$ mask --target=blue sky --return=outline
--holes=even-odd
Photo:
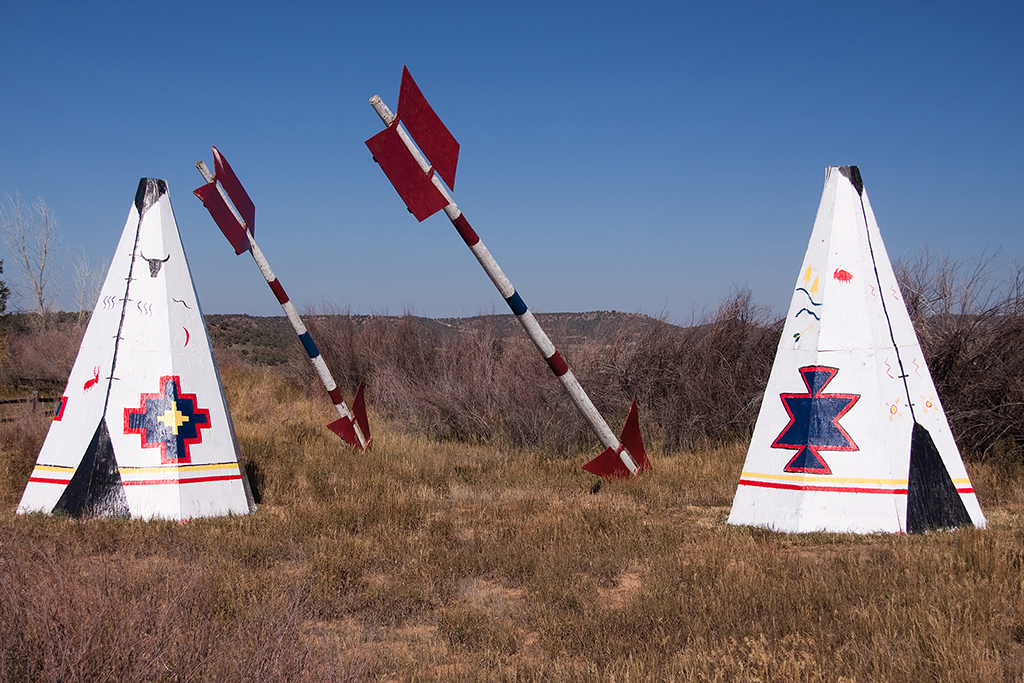
[[[284,286],[299,307],[331,304],[357,312],[459,317],[508,309],[442,213],[419,224],[410,216],[362,142],[382,128],[367,99],[377,93],[394,109],[403,63],[462,146],[454,198],[533,311],[545,312],[617,309],[689,320],[692,310],[712,307],[738,285],[752,288],[756,301],[783,311],[804,254],[827,165],[859,164],[890,255],[916,255],[925,247],[967,257],[998,247],[1002,263],[1024,260],[1024,216],[1021,209],[1024,93],[1024,3],[901,2],[335,3],[0,2],[0,191],[44,196],[61,220],[64,248],[86,252],[93,264],[110,260],[141,176],[165,178],[204,311],[277,315],[281,311],[248,255],[236,256],[191,191],[203,181],[193,165],[218,145],[257,204],[256,237]],[[5,279],[15,282],[10,260]]]

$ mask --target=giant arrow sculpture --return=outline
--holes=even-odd
[[[213,147],[215,173],[211,173],[203,161],[197,162],[197,166],[207,183],[193,191],[208,210],[218,226],[235,249],[236,255],[249,251],[281,306],[299,338],[339,415],[339,419],[329,424],[329,428],[349,443],[365,451],[372,441],[366,416],[362,382],[358,385],[351,412],[347,406],[315,343],[254,239],[254,204],[219,150]]]
[[[615,436],[566,363],[443,185],[442,180],[453,190],[460,146],[425,99],[408,71],[404,67],[397,111],[394,115],[377,95],[370,99],[371,104],[386,126],[384,130],[366,141],[367,146],[413,215],[420,221],[443,209],[567,392],[578,409],[590,425],[606,450],[584,466],[584,470],[605,478],[624,478],[650,468],[639,430],[636,401],[631,407],[619,439]]]

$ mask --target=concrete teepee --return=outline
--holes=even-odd
[[[63,396],[18,509],[22,512],[64,513],[74,516],[121,516],[174,519],[248,513],[254,506],[202,315],[163,179],[142,179]]]
[[[984,527],[985,520],[953,438],[893,272],[857,166],[829,167],[810,243],[803,261],[730,516],[730,524],[760,526],[786,532],[915,532],[969,525]]]

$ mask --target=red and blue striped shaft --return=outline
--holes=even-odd
[[[256,242],[252,233],[214,176],[201,160],[196,165],[208,183],[214,184],[224,202],[245,229],[245,233],[248,238],[250,253],[281,306],[298,337],[338,413],[341,420],[346,420],[351,424],[360,447],[365,450],[369,443],[352,411],[348,407],[314,341]]]
[[[449,203],[443,209],[460,235],[475,256],[551,369],[569,395],[576,407],[588,422],[604,447],[616,451],[623,464],[631,474],[637,474],[638,466],[604,420],[566,362],[541,327],[523,300],[451,197],[436,174],[432,174],[431,181]],[[430,165],[414,144],[400,122],[396,127],[398,134],[425,174],[430,171]],[[377,95],[369,101],[386,126],[390,126],[396,117]]]

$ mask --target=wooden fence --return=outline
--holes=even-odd
[[[51,416],[55,414],[59,397],[40,397],[36,391],[31,396],[24,398],[4,399],[0,399],[0,423],[11,422],[18,418],[3,414],[9,412],[9,408],[18,405],[30,404],[33,410],[42,410],[45,415]]]

